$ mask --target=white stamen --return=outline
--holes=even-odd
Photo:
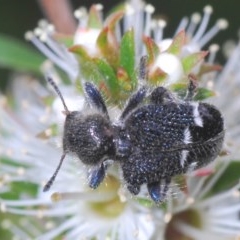
[[[205,183],[205,181],[207,177],[205,176],[204,176],[200,178],[199,179],[197,183],[193,183],[193,186],[193,187],[190,185],[189,189],[191,189],[191,196],[192,198],[196,198],[196,197],[201,191],[202,188]],[[189,183],[190,184],[192,183],[191,181],[191,177]]]
[[[132,26],[133,20],[133,16],[135,12],[134,10],[130,4],[126,4],[126,8],[125,6],[126,10],[125,15],[123,19],[123,32],[125,32],[129,30]]]
[[[165,28],[167,24],[167,23],[164,19],[160,19],[157,21],[157,25],[161,28]]]
[[[79,221],[79,218],[77,217],[72,217],[62,223],[55,228],[50,231],[49,231],[42,235],[37,238],[39,240],[51,239],[55,239],[64,232],[72,228],[76,227]],[[77,237],[75,237],[71,239],[77,239]],[[85,223],[81,222],[82,225],[85,225],[83,224]],[[85,239],[85,236],[84,238],[81,239]]]
[[[228,27],[228,23],[227,20],[223,19],[219,19],[213,27],[208,31],[199,39],[199,43],[198,43],[200,47],[201,48],[209,42],[213,37],[217,35],[220,30],[224,30],[225,29]]]
[[[198,24],[201,20],[201,15],[198,13],[193,13],[191,19],[192,22],[196,24]]]
[[[219,19],[217,22],[217,24],[220,30],[224,30],[228,28],[229,24],[227,20],[225,19]]]
[[[155,10],[154,6],[150,4],[147,4],[145,7],[145,11],[148,13],[153,14]]]
[[[126,15],[133,15],[135,13],[134,9],[130,4],[126,4],[125,7],[126,11]]]
[[[6,206],[11,207],[26,207],[31,206],[46,205],[50,205],[52,204],[51,201],[47,200],[40,199],[36,199],[30,200],[32,199],[26,200],[22,200],[24,199],[18,200],[4,200],[2,198],[0,203],[2,208],[2,205],[5,210],[6,208]]]
[[[47,32],[50,33],[50,34],[55,32],[55,26],[52,24],[48,24],[47,28]]]
[[[147,4],[145,8],[146,16],[144,31],[144,33],[146,36],[150,36],[151,32],[151,23],[152,15],[155,10],[155,9],[152,5],[148,4]]]
[[[198,13],[193,13],[191,17],[191,20],[189,25],[187,29],[187,34],[191,36],[193,36],[193,35],[195,31],[197,26],[201,19],[201,15]]]
[[[213,64],[215,60],[217,52],[218,52],[220,47],[219,46],[218,44],[212,44],[211,46],[210,44],[209,50],[208,63],[212,63]]]
[[[119,197],[121,203],[122,202],[123,203],[127,201],[127,199],[125,191],[123,188],[119,188],[118,193],[117,193]]]
[[[170,213],[166,213],[164,216],[164,221],[165,223],[169,223],[170,222],[172,218],[172,214]]]
[[[197,197],[201,198],[211,189],[220,177],[226,169],[228,166],[230,162],[229,161],[225,161],[222,165],[220,169],[218,169],[218,170],[208,182],[204,187],[201,192],[198,193],[201,194]]]
[[[103,16],[103,10],[104,6],[101,4],[99,3],[94,5],[96,10],[98,11],[98,15],[101,23],[105,22],[104,21]]]
[[[45,223],[45,228],[48,230],[53,229],[56,225],[53,221],[49,221]]]
[[[33,30],[33,31],[36,37],[37,36],[38,37],[42,35],[44,31],[40,28],[38,27]]]
[[[167,22],[165,20],[161,19],[160,19],[155,22],[155,26],[152,26],[154,34],[154,40],[158,43],[162,41],[163,37],[163,33],[165,26],[166,28]]]
[[[228,40],[223,44],[222,51],[223,53],[225,58],[227,59],[231,57],[233,52],[236,48],[236,42],[233,40]]]
[[[240,190],[237,190],[233,191],[233,197],[238,198],[240,198]]]
[[[28,221],[28,219],[27,218],[23,218],[22,220],[21,218],[19,223],[23,230],[24,229],[28,229],[28,233],[33,236],[39,236],[41,233],[40,229],[36,225],[34,221]]]
[[[186,202],[188,205],[192,205],[195,201],[196,200],[192,197],[188,197],[186,201]]]
[[[194,36],[192,40],[194,42],[198,42],[199,40],[203,35],[206,29],[209,22],[210,17],[213,10],[211,6],[206,6],[204,9],[204,15],[201,23],[197,32]]]
[[[115,197],[116,197],[116,192],[114,191],[105,192],[105,194],[100,193],[95,191],[91,191],[87,192],[71,192],[53,193],[51,197],[53,202],[63,201],[61,200],[77,199],[86,200],[92,202],[103,202],[111,200]]]
[[[29,109],[30,105],[29,101],[26,99],[22,99],[21,103],[21,107],[26,110]]]
[[[10,229],[11,225],[11,224],[10,220],[4,219],[1,221],[1,227],[4,229]]]
[[[38,26],[43,29],[47,28],[48,24],[49,24],[47,20],[46,19],[42,19],[38,21]]]
[[[70,63],[65,60],[67,59],[60,58],[62,57],[56,54],[56,53],[52,51],[35,36],[32,36],[31,39],[29,39],[39,50],[51,60],[57,65],[64,70],[68,74],[71,79],[75,79],[77,74],[75,67],[75,66],[70,65],[73,63],[69,64]]]
[[[98,3],[99,4],[95,4],[95,6],[98,11],[102,11],[104,7],[102,4]]]
[[[177,30],[176,30],[174,35],[177,35],[180,31],[185,30],[188,24],[188,20],[189,21],[187,17],[186,17],[182,18],[182,20],[180,22],[179,26],[177,28]]]
[[[31,31],[27,31],[24,36],[27,41],[31,41],[34,36],[34,33]]]
[[[7,106],[8,101],[6,97],[7,96],[0,96],[0,106],[3,108]]]
[[[42,33],[39,37],[40,41],[43,41],[41,42],[46,43],[48,38],[48,34],[46,32],[42,32]]]
[[[179,232],[183,233],[186,236],[190,237],[192,239],[200,240],[204,239],[219,240],[219,237],[212,233],[207,231],[203,231],[202,229],[199,229],[188,224],[182,221],[177,221],[175,225],[175,226]]]
[[[78,9],[74,12],[74,16],[78,19],[78,28],[87,28],[88,22],[88,16],[87,9],[83,7],[82,7]]]
[[[6,205],[4,203],[0,202],[0,211],[4,213],[5,211],[6,213]]]
[[[23,176],[25,173],[25,169],[23,167],[19,167],[17,170],[17,174],[20,176]]]
[[[208,5],[204,7],[203,11],[207,14],[212,14],[213,10],[212,6]]]
[[[87,16],[88,15],[87,12],[86,8],[82,7],[78,9],[74,12],[74,16],[78,19],[80,19]]]
[[[23,230],[23,229],[16,225],[12,222],[8,221],[8,223],[4,223],[10,228],[7,229],[11,229],[11,233],[12,232],[14,236],[13,236],[12,240],[30,239],[32,238],[28,235],[28,233],[24,231]]]
[[[240,211],[240,205],[239,203],[237,204],[235,206],[235,204],[227,206],[226,205],[223,209],[221,206],[217,207],[211,211],[211,216],[213,216],[215,218],[221,218],[225,216],[223,215],[227,215],[238,212]]]
[[[239,184],[237,185],[233,188],[227,191],[217,194],[216,194],[213,196],[205,199],[200,202],[196,203],[196,206],[202,208],[207,207],[205,206],[215,205],[219,203],[217,202],[226,201],[226,199],[228,199],[232,196],[234,191],[236,191],[240,184]]]

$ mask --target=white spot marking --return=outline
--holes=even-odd
[[[192,138],[189,128],[187,128],[189,127],[185,128],[184,133],[184,137],[183,142],[186,144],[192,143]]]
[[[193,113],[194,121],[197,126],[203,127],[203,122],[201,117],[199,113],[198,106],[199,108],[199,103],[195,102],[193,102],[194,103],[191,103],[192,108],[193,106]]]
[[[183,168],[184,166],[184,164],[187,158],[189,151],[187,150],[183,150],[181,154],[181,156],[180,163]]]
[[[190,173],[195,170],[195,169],[197,166],[197,162],[194,162],[190,164],[188,168],[187,172]]]

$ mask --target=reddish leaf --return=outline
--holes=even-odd
[[[145,36],[143,37],[143,41],[146,47],[148,55],[148,62],[149,64],[153,64],[155,60],[158,56],[160,54],[160,50],[158,46],[153,40],[152,38]]]

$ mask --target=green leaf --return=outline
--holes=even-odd
[[[0,34],[0,66],[8,68],[10,68],[21,71],[30,71],[35,73],[40,74],[40,67],[43,62],[45,59],[41,54],[36,51],[32,50],[28,45],[20,41],[8,36]]]
[[[119,99],[122,101],[119,101],[120,105],[121,109],[122,108],[121,103],[123,102],[122,100],[126,101],[129,97],[132,92],[132,83],[127,72],[126,72],[124,68],[119,67],[117,70],[117,77],[119,85],[120,95]]]
[[[134,33],[132,28],[131,30],[127,31],[122,38],[122,40],[120,46],[120,67],[123,67],[126,71],[131,80],[132,90],[137,86],[137,82],[135,70],[135,52]]]
[[[171,90],[177,93],[178,96],[182,98],[186,95],[187,89],[188,84],[184,82],[179,82],[181,83],[175,83],[170,86]]]
[[[209,194],[211,195],[216,194],[229,189],[231,188],[239,182],[240,178],[240,161],[238,160],[234,161],[232,161],[218,180],[212,188],[210,193]]]
[[[208,98],[211,97],[215,96],[215,92],[211,90],[204,88],[198,88],[197,90],[197,94],[195,95],[194,100],[203,100]]]
[[[90,58],[90,57],[85,47],[81,45],[74,45],[72,46],[68,49],[68,50],[73,53],[74,53],[79,57],[85,61],[88,60],[89,62]]]
[[[198,63],[202,60],[204,59],[204,57],[209,53],[206,51],[203,51],[195,53],[189,55],[186,57],[182,59],[182,63],[185,74],[189,74],[192,70],[197,64]]]
[[[175,55],[181,54],[180,53],[185,43],[186,35],[185,31],[180,31],[174,38],[172,43],[167,50],[167,52]]]
[[[117,41],[111,31],[107,26],[106,28],[102,29],[102,30],[99,35],[97,41],[97,45],[103,56],[112,66],[116,68],[118,64],[119,60],[118,58],[119,52],[118,48],[120,47],[113,43]],[[115,39],[115,41],[110,41],[110,39],[114,40]]]
[[[117,78],[115,73],[112,67],[103,59],[98,58],[94,58],[93,61],[96,65],[97,66],[99,71],[103,77],[104,81],[109,89],[111,97],[117,100],[118,99],[119,87]]]

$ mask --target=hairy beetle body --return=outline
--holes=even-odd
[[[87,165],[94,166],[89,179],[89,186],[92,188],[97,188],[104,178],[107,167],[106,161],[111,160],[120,164],[127,187],[132,194],[138,194],[142,185],[146,183],[151,198],[157,203],[163,201],[172,177],[203,166],[214,160],[221,150],[224,138],[224,122],[221,114],[218,109],[210,104],[192,101],[194,86],[190,81],[189,89],[189,93],[184,100],[176,99],[165,87],[157,87],[148,94],[147,89],[143,87],[131,96],[123,111],[117,122],[111,122],[105,103],[98,89],[92,83],[85,83],[85,88],[86,98],[90,107],[96,111],[86,113],[77,111],[71,112],[68,110],[61,94],[54,82],[50,78],[49,80],[62,100],[65,109],[66,117],[63,140],[63,153],[60,163],[52,177],[45,186],[44,190],[47,191],[52,184],[61,166],[63,160],[66,154],[71,153],[76,154],[83,163]]]

